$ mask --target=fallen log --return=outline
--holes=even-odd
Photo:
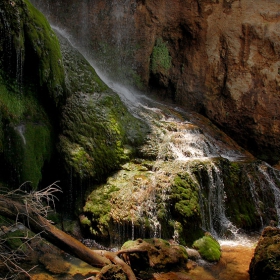
[[[6,197],[0,195],[0,215],[4,216],[13,220],[19,221],[35,233],[40,233],[40,235],[51,243],[55,245],[59,248],[70,254],[75,256],[89,264],[96,267],[102,267],[106,265],[111,263],[109,259],[101,255],[90,249],[80,242],[71,236],[60,230],[53,225],[45,218],[41,216],[32,208],[17,201],[14,201]]]

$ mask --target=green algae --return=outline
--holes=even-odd
[[[158,38],[160,39],[157,39],[151,55],[151,60],[150,65],[152,73],[155,74],[163,71],[164,72],[168,71],[171,67],[171,57],[169,53],[169,52],[166,41],[165,43],[162,38]]]
[[[221,251],[220,244],[210,235],[206,235],[201,238],[197,240],[193,243],[193,247],[198,250],[202,258],[208,261],[213,262],[219,261],[219,260],[221,256]]]

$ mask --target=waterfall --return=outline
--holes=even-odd
[[[175,205],[172,205],[174,182],[178,175],[182,175],[185,181],[190,178],[194,186],[198,188],[198,195],[199,213],[195,218],[201,221],[199,225],[204,231],[208,231],[217,238],[231,238],[239,232],[239,227],[232,222],[239,219],[239,225],[245,224],[249,228],[253,223],[256,230],[268,224],[268,219],[273,219],[273,213],[267,213],[271,207],[269,199],[265,197],[266,190],[273,198],[273,206],[277,215],[277,222],[279,226],[280,205],[279,172],[266,164],[256,161],[252,156],[248,155],[235,143],[202,117],[192,112],[188,112],[170,105],[155,101],[143,94],[112,79],[108,73],[104,74],[105,64],[99,63],[90,51],[84,51],[66,31],[53,26],[55,30],[68,39],[71,44],[77,47],[93,67],[101,78],[112,90],[116,92],[134,115],[148,123],[151,131],[139,153],[141,158],[136,162],[132,162],[129,167],[125,167],[107,180],[109,184],[118,186],[122,180],[120,189],[111,200],[112,207],[110,219],[114,225],[112,229],[107,229],[112,233],[113,243],[122,243],[126,238],[149,237],[156,237],[173,238],[177,243],[183,231],[182,227],[185,217],[179,216]],[[252,200],[254,211],[258,221],[251,221],[252,217],[240,208],[235,217],[228,215],[229,211],[227,203],[231,199],[230,195],[240,196],[244,200],[244,194]],[[234,163],[244,166],[244,177],[235,178],[233,187],[226,183],[226,170],[221,169],[224,162],[229,166]],[[125,15],[126,11],[125,3],[119,4],[113,1],[113,14],[117,20]],[[120,48],[125,37],[122,32],[123,26],[115,26],[114,33],[116,41],[116,49]],[[244,185],[241,179],[245,179],[243,193],[238,193],[238,188]],[[257,166],[253,174],[245,169]],[[122,59],[121,55],[116,59]],[[230,187],[236,191],[233,193]],[[153,162],[148,164],[144,161]],[[125,184],[122,179],[126,178]],[[242,217],[237,216],[241,213]]]
[[[151,129],[151,133],[147,138],[147,144],[143,148],[145,154],[149,154],[155,158],[153,165],[147,176],[147,180],[131,178],[126,174],[127,180],[131,180],[133,187],[138,188],[134,193],[128,187],[119,192],[120,197],[125,197],[134,205],[130,211],[131,219],[123,217],[122,209],[115,209],[112,217],[115,222],[112,244],[121,244],[127,239],[134,239],[138,237],[166,237],[163,231],[163,220],[159,216],[159,212],[164,212],[166,219],[173,219],[170,208],[171,188],[176,174],[186,172],[199,187],[199,198],[201,227],[204,231],[208,231],[217,238],[232,238],[238,234],[239,228],[231,221],[231,217],[227,216],[227,191],[224,180],[224,172],[219,165],[219,161],[237,162],[242,163],[252,159],[246,154],[232,141],[226,137],[219,131],[219,137],[202,117],[192,112],[186,112],[179,108],[175,108],[154,100],[132,89],[113,81],[100,71],[91,57],[87,57],[88,60],[105,83],[118,94],[131,112],[137,117],[146,121]],[[261,197],[264,189],[268,186],[272,191],[275,198],[275,207],[279,217],[280,192],[275,181],[279,175],[270,175],[256,163],[259,167],[256,172],[263,177],[259,185],[248,172],[247,177],[249,185],[247,192],[251,195],[262,228],[265,224],[262,203],[266,204]],[[200,180],[193,174],[193,168],[200,165],[205,171],[207,180]],[[175,240],[179,240],[178,220],[174,219],[172,223],[174,232],[169,236]],[[62,30],[53,27],[60,34],[67,37],[70,43],[73,39]]]

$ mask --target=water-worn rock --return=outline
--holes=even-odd
[[[147,278],[150,274],[154,272],[167,271],[185,268],[188,257],[186,250],[184,247],[177,245],[171,245],[166,241],[156,238],[151,239],[138,239],[134,241],[128,241],[123,245],[121,249],[126,250],[135,250],[135,253],[127,254],[131,267],[135,271],[137,275],[142,275],[143,279]],[[136,251],[139,250],[139,252]]]
[[[258,242],[253,258],[251,262],[249,271],[251,280],[264,280],[262,279],[271,280],[276,280],[280,279],[280,229],[278,228],[268,227],[264,229],[264,230]]]
[[[142,144],[147,127],[143,122],[133,116],[128,110],[122,102],[119,96],[108,87],[99,77],[93,68],[89,63],[65,37],[57,33],[61,46],[66,78],[66,85],[69,97],[67,99],[65,105],[62,109],[61,132],[59,136],[59,150],[67,175],[71,173],[74,179],[87,181],[88,179],[101,180],[113,170],[118,169],[121,164],[128,160],[135,151],[138,145]]]

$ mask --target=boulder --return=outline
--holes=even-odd
[[[264,280],[262,279],[271,280],[276,280],[280,279],[280,229],[273,227],[266,227],[263,232],[259,240],[253,257],[250,264],[249,272],[250,276],[250,280]]]
[[[219,261],[219,260],[221,256],[221,251],[220,244],[209,234],[207,234],[201,238],[197,240],[193,243],[193,247],[198,251],[202,258],[208,261],[212,262]]]
[[[131,253],[127,254],[130,264],[135,273],[141,277],[145,278],[150,276],[154,272],[161,272],[179,269],[186,268],[186,264],[188,257],[186,250],[183,246],[177,245],[171,245],[166,241],[162,239],[154,238],[152,239],[138,239],[134,241],[128,241],[122,246],[121,250],[135,251],[135,253]]]

